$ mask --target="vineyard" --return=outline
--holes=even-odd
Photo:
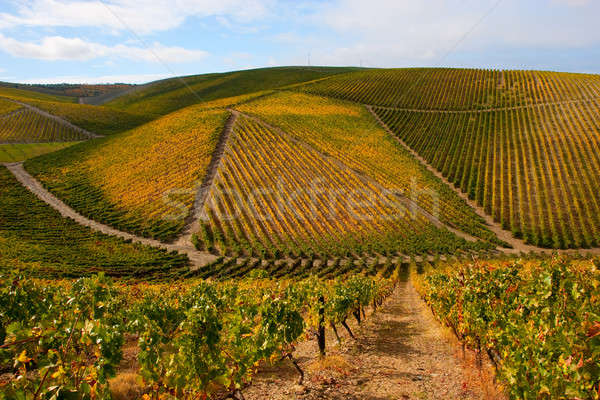
[[[28,143],[6,144],[0,144],[0,163],[6,163],[19,162],[35,157],[62,149],[63,149],[79,142],[58,142],[56,143]]]
[[[462,342],[482,353],[487,353],[497,366],[498,376],[505,384],[507,394],[513,399],[598,399],[600,395],[600,279],[598,267],[590,260],[552,258],[548,260],[505,261],[443,264],[427,267],[414,276],[413,281],[440,321],[450,327]]]
[[[217,393],[236,395],[250,382],[260,364],[289,357],[297,367],[300,383],[305,374],[292,357],[293,348],[303,335],[317,335],[319,346],[315,351],[326,354],[325,327],[343,327],[351,334],[347,319],[354,318],[360,323],[366,316],[365,308],[375,310],[393,291],[397,276],[370,278],[359,275],[348,275],[346,279],[324,280],[315,278],[299,281],[265,279],[258,271],[253,278],[217,284],[205,282],[158,285],[122,285],[113,283],[102,275],[73,282],[40,281],[23,279],[14,274],[4,275],[0,281],[0,291],[4,311],[1,315],[0,346],[0,369],[12,371],[13,377],[2,389],[1,398],[72,397],[93,394],[94,398],[110,398],[110,379],[118,375],[125,339],[137,338],[137,361],[141,378],[138,384],[140,391],[154,398],[205,398]]]
[[[596,75],[561,73],[537,71],[509,71],[441,68],[413,68],[405,69],[367,70],[338,75],[322,81],[298,88],[309,93],[345,99],[365,104],[381,106],[423,110],[467,110],[506,107],[519,107],[538,104],[573,101],[600,98],[600,76]]]
[[[12,99],[24,102],[27,102],[31,100],[38,101],[56,102],[69,103],[73,103],[77,100],[73,97],[59,95],[55,95],[43,93],[31,90],[26,90],[21,88],[17,88],[6,86],[0,85],[0,97]]]
[[[351,70],[347,68],[336,68],[318,67],[314,68],[296,67],[283,67],[279,68],[267,68],[234,72],[221,74],[210,74],[169,79],[158,81],[127,94],[107,103],[107,107],[132,113],[149,116],[155,116],[164,115],[194,104],[273,89],[297,83],[306,82]]]
[[[402,111],[380,108],[373,109],[397,135],[472,199],[474,199],[507,230],[528,243],[544,247],[565,248],[596,247],[600,241],[600,208],[594,188],[600,187],[599,175],[600,125],[598,100],[574,104],[552,105],[491,112],[456,113],[431,113]]]
[[[19,104],[0,98],[0,117],[4,117],[7,114],[11,113],[20,109],[21,107]]]
[[[349,68],[281,67],[172,78],[134,87],[41,86],[35,91],[0,84],[0,162],[26,162],[0,168],[0,399],[241,399],[264,371],[264,393],[286,381],[294,386],[275,392],[297,399],[414,398],[476,398],[463,367],[482,380],[488,363],[495,385],[508,399],[600,399],[600,261],[582,253],[600,254],[600,75],[526,71],[471,70],[443,68],[369,70]],[[93,100],[104,106],[75,104],[75,98],[59,95],[90,90],[106,93],[122,89],[122,95]],[[127,396],[117,390],[125,381],[131,390]],[[375,395],[366,386],[384,387]],[[356,392],[344,390],[349,381]]]
[[[6,168],[0,166],[0,255],[0,274],[10,270],[18,270],[21,274],[43,278],[58,277],[77,277],[89,275],[103,271],[108,275],[118,277],[134,277],[148,279],[165,279],[189,272],[187,257],[135,244],[127,243],[120,239],[94,232],[61,215],[44,203],[23,187],[19,183]]]
[[[192,107],[121,134],[83,143],[60,152],[50,154],[28,161],[25,167],[50,190],[67,204],[85,216],[123,231],[161,240],[173,239],[184,227],[184,222],[194,201],[196,189],[205,174],[213,152],[228,115],[224,110],[199,111],[198,107]]]
[[[149,117],[116,110],[101,106],[96,106],[81,104],[75,104],[60,102],[54,102],[31,100],[27,100],[26,103],[59,117],[71,123],[76,126],[97,134],[108,135],[124,132],[150,121]]]
[[[318,253],[340,257],[366,253],[414,254],[454,252],[458,249],[479,249],[490,247],[482,242],[470,243],[443,229],[439,229],[418,213],[413,214],[402,198],[384,191],[374,182],[338,165],[326,157],[257,121],[241,116],[237,121],[205,206],[201,232],[196,235],[201,249],[227,254],[240,254],[264,257],[298,256]]]
[[[21,108],[20,110],[0,117],[0,143],[4,144],[9,143],[35,143],[58,142],[70,142],[88,139],[88,137],[81,132],[52,119],[25,108]]]
[[[283,92],[248,102],[236,107],[241,111],[257,116],[272,124],[280,127],[296,138],[307,143],[322,153],[330,155],[352,169],[373,179],[386,189],[397,191],[413,199],[421,207],[431,213],[439,206],[441,221],[474,236],[494,243],[498,240],[487,228],[480,217],[461,199],[451,190],[422,166],[386,132],[375,122],[370,114],[362,107],[351,103],[298,93]]]

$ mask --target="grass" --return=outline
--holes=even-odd
[[[79,142],[62,142],[60,143],[36,143],[14,144],[0,144],[0,162],[5,162],[7,163],[25,161],[25,160],[66,148]]]

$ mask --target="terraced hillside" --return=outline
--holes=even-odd
[[[70,206],[85,216],[124,231],[162,240],[173,239],[182,229],[195,197],[196,187],[203,178],[228,114],[226,110],[204,110],[200,107],[191,107],[124,133],[83,143],[60,152],[49,154],[27,162],[25,167],[50,190]]]
[[[163,80],[139,87],[107,103],[106,106],[115,109],[141,115],[154,116],[164,115],[185,107],[203,102],[282,87],[288,85],[315,80],[336,74],[353,70],[349,68],[304,67],[280,67],[232,72],[220,74],[208,74]]]
[[[242,111],[255,115],[280,128],[323,153],[330,155],[354,170],[372,178],[388,190],[395,190],[410,198],[429,212],[437,215],[441,221],[476,237],[495,242],[495,237],[486,227],[482,220],[465,202],[421,165],[385,131],[376,122],[365,108],[352,103],[293,92],[282,92],[242,104],[236,108]]]
[[[102,272],[112,276],[121,276],[151,279],[163,279],[187,272],[189,262],[185,256],[126,242],[120,239],[94,232],[69,219],[64,218],[22,186],[5,167],[0,166],[0,255],[0,273],[10,270],[17,270],[25,274],[47,278],[52,277],[77,277]]]
[[[420,110],[465,110],[523,106],[554,102],[560,102],[600,97],[600,75],[561,73],[537,71],[508,71],[440,68],[423,68],[419,69],[393,69],[360,71],[339,75],[301,88],[306,92],[345,99],[365,104]]]
[[[480,243],[469,243],[446,230],[437,228],[418,212],[413,215],[405,199],[383,191],[374,181],[363,177],[262,123],[242,116],[237,121],[204,209],[207,220],[198,236],[204,248],[211,249],[215,246],[219,252],[252,252],[256,255],[295,255],[320,253],[340,256],[344,255],[383,252],[414,254],[429,252],[453,252],[457,249],[481,248],[486,246]]]

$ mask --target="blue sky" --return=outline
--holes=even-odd
[[[600,73],[600,31],[597,20],[600,13],[600,0],[260,0],[1,0],[0,5],[0,80],[20,82],[80,82],[91,83],[122,82],[143,82],[171,76],[281,65],[306,65],[309,61],[313,65],[361,65],[371,67],[452,66],[463,67],[537,69]]]

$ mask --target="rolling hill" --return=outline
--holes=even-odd
[[[480,110],[493,108],[520,107],[536,104],[553,103],[600,97],[600,75],[563,73],[540,71],[513,71],[437,68],[393,69],[360,71],[339,75],[301,88],[310,93],[346,99],[360,103],[379,106],[421,110]]]
[[[212,164],[215,186],[227,188],[236,183],[246,193],[253,187],[266,184],[269,191],[276,182],[255,174],[265,169],[270,174],[291,175],[293,171],[262,154],[258,157],[242,156],[245,147],[231,154],[219,155],[224,161],[213,159],[215,147],[231,108],[256,119],[263,130],[251,144],[259,149],[270,144],[261,138],[279,130],[292,141],[281,155],[296,152],[302,161],[306,151],[316,151],[349,174],[373,182],[375,192],[395,191],[435,218],[447,230],[497,245],[508,245],[498,238],[499,231],[509,231],[511,246],[522,240],[529,245],[550,248],[593,248],[600,241],[595,197],[590,195],[598,184],[595,169],[598,131],[596,94],[600,84],[598,76],[531,71],[506,71],[439,69],[362,70],[312,68],[277,68],[185,77],[186,87],[177,78],[142,85],[102,106],[81,105],[28,99],[29,103],[81,126],[112,134],[114,138],[97,140],[26,163],[27,168],[57,195],[86,216],[139,235],[171,241],[188,231],[194,208],[194,189],[207,175],[203,171]],[[256,242],[261,252],[303,253],[320,249],[323,243],[357,242],[344,236],[353,230],[334,224],[311,231],[303,218],[292,217],[288,208],[281,224],[259,230],[218,224],[214,218],[208,220],[220,246],[205,246],[227,253]],[[178,189],[186,217],[183,221],[167,221],[163,219],[173,205],[160,196]],[[300,186],[324,176],[332,178],[325,160],[294,184]],[[246,158],[246,168],[254,168],[247,177],[239,175],[240,159],[231,164],[230,157]],[[434,243],[417,249],[407,244],[408,253],[439,252]],[[288,235],[298,227],[300,237],[268,237],[266,230]],[[462,197],[467,196],[484,210],[478,210]],[[439,179],[432,171],[442,174],[454,187]],[[362,251],[360,246],[351,246],[342,252]],[[195,116],[216,116],[212,123]],[[329,187],[340,187],[340,179],[329,182]],[[230,198],[219,200],[236,209]],[[316,243],[311,235],[322,236],[322,243]],[[399,245],[395,244],[378,249],[382,252]],[[193,139],[194,128],[204,132]],[[142,162],[136,154],[142,155],[150,161]],[[197,141],[207,141],[203,150]],[[414,159],[412,150],[424,159]],[[126,194],[131,187],[136,195]],[[242,224],[255,225],[249,219]],[[490,227],[488,217],[496,224]]]
[[[157,116],[167,114],[190,105],[222,98],[227,98],[249,93],[262,91],[315,80],[352,70],[355,68],[319,67],[277,67],[233,72],[218,74],[209,74],[167,79],[140,86],[105,104],[107,107],[137,114]]]
[[[84,395],[160,398],[240,398],[266,365],[269,380],[258,384],[259,399],[274,387],[286,398],[292,393],[324,399],[334,386],[342,398],[359,398],[376,370],[375,387],[396,387],[392,397],[403,397],[404,383],[450,388],[462,398],[469,392],[454,355],[460,347],[444,346],[449,331],[471,350],[479,380],[487,373],[482,357],[487,354],[502,391],[510,398],[597,398],[599,385],[600,295],[600,251],[600,76],[549,72],[448,69],[379,69],[284,67],[175,78],[128,88],[99,88],[100,95],[88,104],[77,104],[58,89],[36,91],[0,86],[0,161],[14,161],[0,166],[0,388],[11,397],[63,395],[65,381]],[[304,391],[304,367],[312,389]],[[432,317],[451,328],[442,331]],[[333,353],[331,335],[339,341]]]

